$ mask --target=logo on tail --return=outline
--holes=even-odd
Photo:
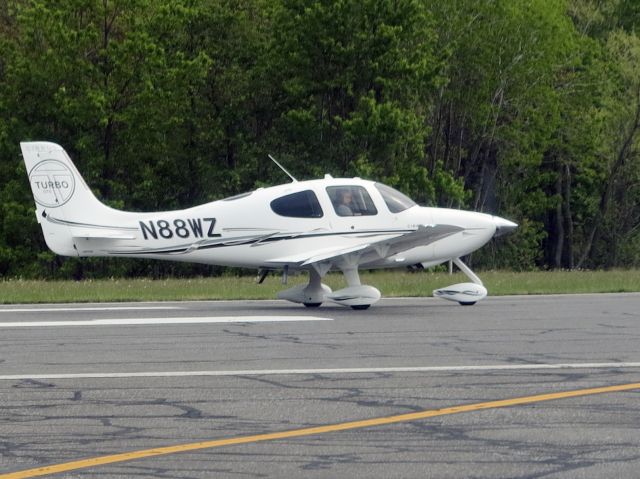
[[[49,159],[40,162],[33,167],[29,174],[29,178],[34,196],[36,202],[42,206],[52,208],[59,207],[68,202],[73,195],[75,188],[75,178],[68,166],[57,160]]]

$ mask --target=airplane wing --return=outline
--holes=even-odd
[[[280,266],[288,265],[296,267],[303,267],[323,262],[338,263],[356,258],[359,265],[364,265],[419,246],[424,246],[462,231],[463,228],[452,225],[421,225],[417,229],[404,233],[399,233],[394,236],[373,240],[367,241],[357,245],[346,248],[338,248],[312,251],[311,253],[293,255],[272,260],[268,263]]]

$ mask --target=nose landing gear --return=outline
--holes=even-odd
[[[470,306],[483,299],[487,296],[487,291],[479,277],[467,266],[459,258],[455,258],[451,261],[473,282],[467,283],[459,283],[444,288],[433,290],[433,296],[452,301],[457,302],[461,305],[466,306]]]

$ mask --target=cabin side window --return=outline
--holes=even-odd
[[[274,200],[270,203],[271,209],[278,215],[287,217],[304,218],[320,218],[324,215],[317,198],[316,194],[310,190],[303,191],[283,196]]]
[[[326,188],[328,194],[334,207],[335,211],[338,216],[369,216],[377,214],[377,210],[370,196],[364,187],[360,186],[336,186]]]

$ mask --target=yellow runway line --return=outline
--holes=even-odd
[[[384,425],[412,421],[440,416],[491,409],[536,403],[545,401],[640,389],[640,383],[627,384],[529,396],[510,399],[471,404],[377,418],[279,432],[200,442],[135,451],[86,459],[4,474],[0,474],[0,479],[25,479],[103,465],[157,456],[219,447],[307,436]]]

